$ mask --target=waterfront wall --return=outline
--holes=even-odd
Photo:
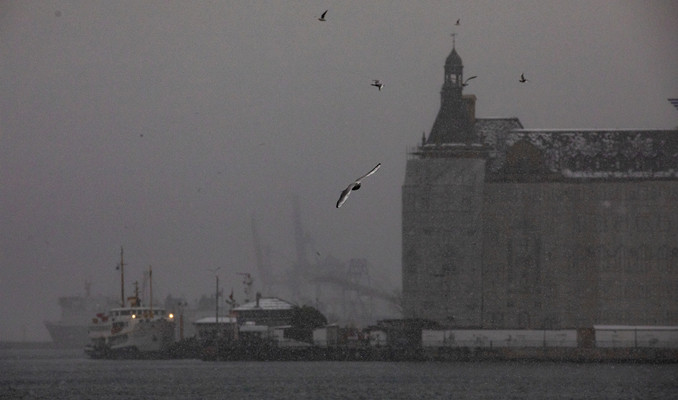
[[[483,348],[506,347],[577,347],[577,332],[573,330],[422,330],[422,346],[427,347],[476,347]]]
[[[657,326],[604,326],[600,325],[593,328],[593,341],[588,345],[582,345],[587,341],[582,338],[582,332],[587,334],[590,330],[579,331],[575,330],[436,330],[422,329],[422,347],[427,348],[573,348],[581,347],[600,348],[647,348],[678,349],[678,326],[665,327]]]

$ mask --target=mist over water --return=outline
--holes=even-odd
[[[391,399],[486,399],[491,398],[514,399],[670,399],[678,392],[678,364],[604,364],[500,362],[248,362],[205,362],[197,360],[144,361],[134,360],[91,360],[74,350],[24,349],[1,349],[0,354],[0,398],[109,399]]]

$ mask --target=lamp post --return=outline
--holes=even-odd
[[[215,304],[215,334],[216,356],[216,360],[219,361],[219,337],[220,337],[218,317],[219,315],[219,278],[217,273],[221,267],[217,267],[216,269],[208,269],[215,274],[216,281]]]
[[[179,334],[180,340],[181,340],[185,339],[184,338],[183,314],[184,309],[188,304],[188,303],[184,301],[180,301],[177,305],[178,305],[179,311]]]

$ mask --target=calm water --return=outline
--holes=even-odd
[[[678,365],[541,363],[496,362],[446,363],[318,362],[203,362],[198,360],[126,361],[88,360],[79,350],[23,349],[0,349],[0,399],[22,398],[27,399],[344,399],[642,399],[678,399]]]

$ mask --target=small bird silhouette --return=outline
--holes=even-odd
[[[459,26],[460,24],[460,19],[457,19],[455,25]]]
[[[327,14],[328,10],[325,10],[322,14],[318,19],[320,21],[326,21],[325,16]]]
[[[373,83],[370,85],[377,87],[381,92],[381,90],[384,86],[384,84],[379,81],[381,80],[373,80]]]
[[[521,73],[521,76],[519,82],[523,83],[529,81],[524,77],[524,73]]]
[[[347,186],[347,188],[342,191],[338,200],[336,204],[336,208],[341,207],[347,199],[351,192],[355,190],[359,190],[361,186],[361,181],[365,178],[371,175],[377,171],[380,167],[382,163],[378,163],[374,168],[364,175],[360,177],[353,182]]]
[[[462,83],[463,88],[464,87],[468,86],[468,81],[474,79],[478,77],[476,76],[472,76],[468,78]]]

